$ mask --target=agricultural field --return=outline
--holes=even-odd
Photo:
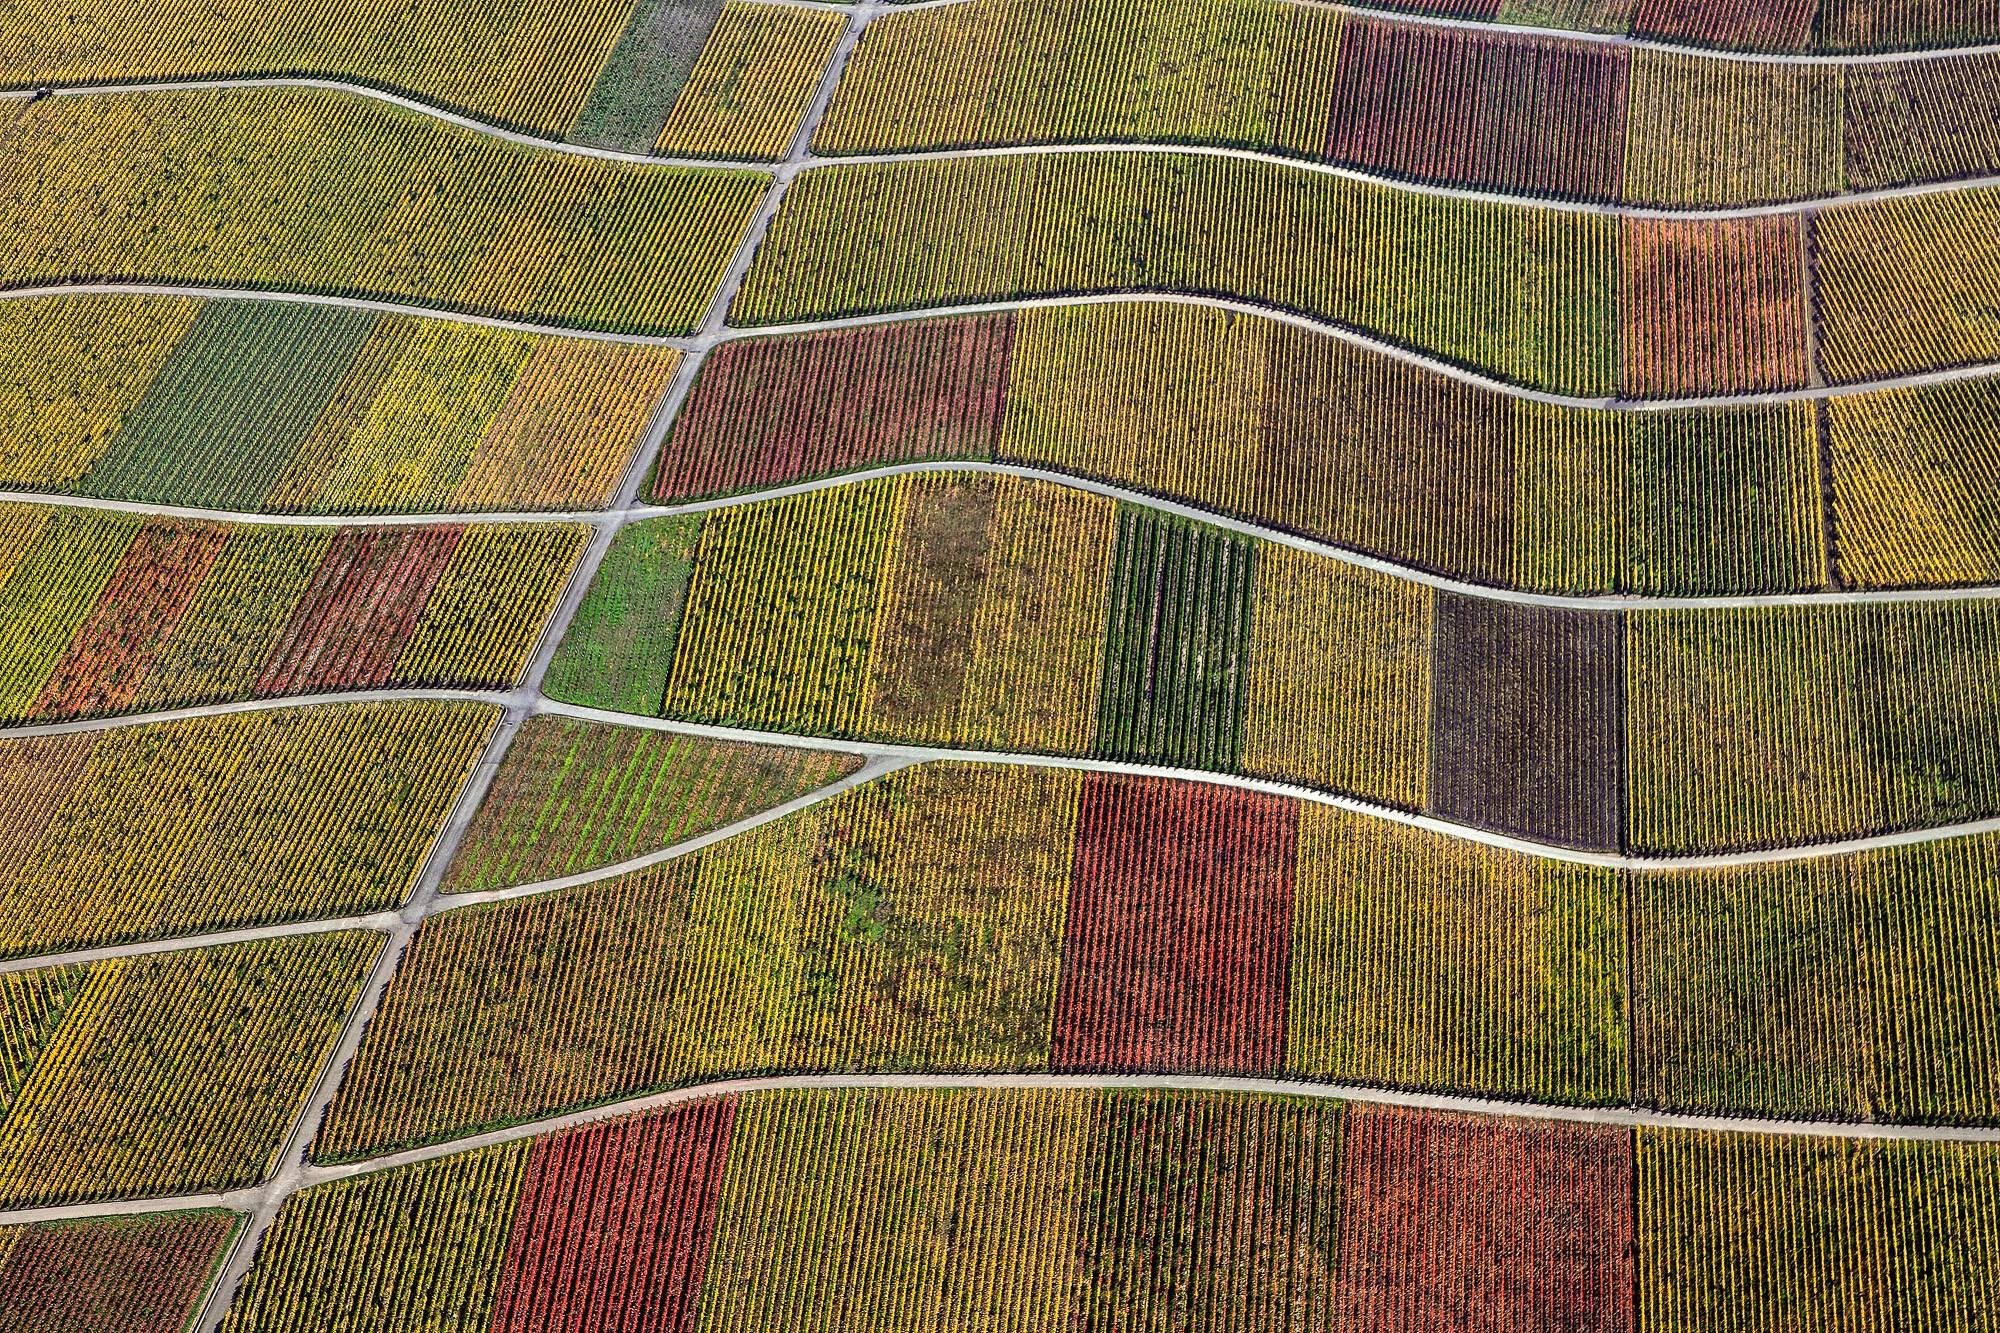
[[[768,180],[760,173],[604,162],[509,143],[341,92],[277,88],[248,91],[159,91],[45,99],[24,105],[0,127],[0,167],[10,178],[37,180],[37,191],[0,199],[0,222],[15,241],[0,264],[0,287],[115,281],[222,286],[360,297],[638,334],[686,334],[699,323]],[[171,186],[199,172],[209,184],[196,193]]]
[[[1999,631],[1989,600],[1683,610],[1552,610],[1419,586],[1392,575],[1045,482],[1005,475],[888,477],[628,527],[631,566],[610,563],[560,650],[548,688],[568,702],[612,707],[600,685],[617,680],[625,709],[689,722],[851,739],[1098,757],[1273,778],[1563,846],[1677,854],[1779,846],[1954,824],[2000,814],[2000,699],[1993,687]],[[1022,513],[1042,518],[1023,550]],[[671,562],[641,560],[670,543]]]
[[[43,0],[4,0],[0,13],[0,88],[304,75],[390,91],[536,136],[640,153],[737,158],[781,157],[845,23],[844,15],[715,0],[567,0],[550,7],[506,0],[471,11],[443,0],[396,4],[383,0],[283,1],[277,8],[231,0],[162,16],[133,0],[92,0],[59,8]]]
[[[0,1333],[2000,1333],[2000,0],[552,0],[0,0],[0,814]]]
[[[583,873],[643,856],[779,806],[854,774],[862,764],[857,756],[722,742],[543,714],[528,719],[516,733],[493,783],[459,847],[444,884],[447,893],[492,890]]]
[[[1990,833],[1794,862],[1617,869],[1554,860],[1308,801],[1191,782],[974,764],[926,764],[888,776],[667,863],[512,900],[448,909],[426,921],[369,1029],[314,1149],[324,1161],[357,1160],[615,1101],[744,1075],[1013,1072],[1235,1075],[1677,1112],[1950,1124],[2000,1124],[2000,1000],[1988,982],[2000,940],[2000,840]]]
[[[1315,160],[1389,177],[1518,195],[1657,206],[1744,205],[1830,198],[1851,191],[1989,175],[2000,167],[1992,110],[2000,104],[2000,62],[1992,53],[1950,54],[1887,65],[1776,65],[1469,26],[1440,26],[1295,6],[1280,0],[1055,0],[980,0],[890,16],[869,25],[813,143],[827,156],[1007,145],[1109,142],[1200,144]],[[1510,22],[1559,23],[1553,14],[1506,15]]]
[[[500,713],[490,706],[436,701],[287,708],[43,737],[0,739],[0,848],[0,957],[11,958],[164,937],[394,909],[407,897]]]
[[[990,1319],[1002,1327],[1151,1326],[1380,1329],[1463,1325],[1509,1329],[1786,1328],[1800,1301],[1837,1290],[1855,1311],[1907,1311],[1906,1327],[1941,1328],[1936,1311],[1978,1309],[1993,1291],[1995,1156],[1990,1145],[1858,1142],[1621,1128],[1309,1100],[1196,1093],[972,1089],[768,1091],[700,1100],[320,1185],[290,1199],[225,1327],[233,1333],[344,1325],[365,1310],[373,1327],[416,1327],[428,1311],[451,1310],[451,1328],[529,1329],[623,1312],[660,1329],[951,1329]],[[1856,1226],[1878,1240],[1859,1264],[1844,1259]],[[1674,1314],[1683,1324],[1634,1323],[1633,1309]],[[1718,1196],[1748,1200],[1744,1210],[1701,1207]],[[670,1203],[658,1224],[647,1203]]]
[[[9,405],[0,421],[0,488],[237,511],[336,513],[589,509],[606,505],[678,367],[679,352],[336,308],[246,301],[81,295],[0,303],[0,377]]]
[[[581,551],[587,529],[573,524],[492,524],[338,528],[249,525],[138,516],[108,511],[19,504],[0,512],[0,715],[14,722],[86,717],[273,696],[404,686],[464,689],[501,688],[517,678]]]
[[[381,935],[351,931],[267,940],[5,974],[1,1016],[10,1050],[7,1095],[0,1125],[0,1201],[10,1207],[223,1190],[252,1184],[270,1169],[382,945]]]
[[[8,1333],[32,1333],[52,1329],[87,1333],[181,1333],[207,1287],[241,1218],[224,1211],[208,1210],[0,1227],[0,1329]]]

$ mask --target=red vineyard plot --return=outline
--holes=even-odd
[[[1625,279],[1620,288],[1624,331],[1624,388],[1633,397],[1672,397],[1798,389],[1811,382],[1806,325],[1804,242],[1797,217],[1764,217],[1721,222],[1627,221],[1623,237]]]
[[[342,532],[329,549],[257,683],[256,694],[267,695],[341,688],[371,688],[386,684],[403,646],[414,629],[424,601],[450,561],[464,528],[356,529]]]
[[[1615,199],[1622,196],[1628,57],[1610,47],[1366,20],[1352,24],[1342,36],[1325,151],[1330,159],[1398,176],[1565,197]]]
[[[227,529],[209,524],[189,525],[163,521],[148,524],[128,548],[87,619],[74,638],[34,706],[37,717],[61,718],[121,710],[130,706],[144,682],[164,641],[180,622],[227,539]]]
[[[1275,797],[1191,784],[1092,775],[1084,784],[1050,1064],[1056,1070],[1137,1069],[1253,1074],[1277,1070],[1283,1054],[1298,816],[1296,804]]]
[[[726,1096],[538,1140],[527,1164],[491,1327],[494,1333],[686,1333],[694,1327],[735,1113],[735,1098]]]
[[[1824,0],[1638,0],[1631,25],[1635,35],[1683,40],[1704,45],[1788,52],[1805,51],[1812,43],[1815,20]]]
[[[1006,401],[1013,346],[1013,314],[957,320],[907,322],[813,334],[795,339],[764,339],[724,344],[710,357],[660,459],[653,496],[661,501],[707,496],[902,460],[993,457]]]
[[[1625,1128],[1472,1116],[1358,1105],[1349,1109],[1343,1156],[1339,1329],[1352,1333],[1633,1333],[1632,1138]]]

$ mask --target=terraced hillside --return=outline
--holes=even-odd
[[[1129,1329],[1368,1333],[1958,1333],[2000,1329],[2000,19],[1991,0],[924,0],[0,1],[0,656],[0,1333],[680,1333]]]

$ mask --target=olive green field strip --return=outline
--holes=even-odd
[[[875,743],[1086,757],[1271,779],[1549,843],[1608,853],[1697,854],[1834,842],[2000,815],[2000,674],[1991,660],[2000,642],[1993,598],[1583,612],[1452,593],[1180,517],[1037,480],[973,474],[880,479],[623,527],[581,604],[545,686],[552,697],[576,705],[724,727]]]
[[[1082,1088],[824,1090],[752,1090],[320,1185],[292,1197],[224,1327],[230,1333],[315,1327],[437,1328],[516,1330],[586,1326],[629,1311],[655,1328],[787,1330],[1130,1327],[1389,1329],[1456,1326],[1509,1330],[1796,1329],[1797,1301],[1837,1288],[1856,1327],[1991,1328],[1953,1318],[1993,1296],[2000,1186],[1991,1145],[1856,1144],[1682,1131],[1565,1125],[1263,1095]],[[1843,1242],[1858,1231],[1876,1241],[1856,1257]]]
[[[589,529],[579,524],[458,524],[330,528],[219,524],[68,507],[0,503],[0,716],[11,722],[68,719],[282,695],[401,686],[494,691],[517,681],[577,563]]]
[[[2000,163],[2000,52],[1856,63],[1773,64],[1467,26],[1416,24],[1270,0],[1053,0],[980,0],[976,4],[885,16],[870,24],[814,145],[827,156],[1071,142],[1168,142],[1228,147],[1333,163],[1365,173],[1508,193],[1660,206],[1753,205],[1992,175]]]
[[[626,164],[522,148],[377,102],[313,90],[269,89],[56,97],[23,103],[0,129],[0,168],[36,188],[14,193],[0,213],[15,242],[0,285],[16,287],[95,280],[226,285],[397,300],[472,313],[523,316],[559,324],[643,334],[688,333],[697,327],[771,181],[767,173]],[[174,189],[171,182],[194,176],[207,183],[198,193]]]
[[[435,0],[399,6],[382,0],[286,1],[276,9],[235,3],[164,15],[130,0],[98,0],[58,12],[43,0],[7,0],[0,13],[0,83],[24,96],[73,88],[289,87],[350,88],[519,143],[574,145],[589,156],[642,161],[654,156],[780,158],[852,9],[764,0],[571,0],[545,7],[510,0],[472,12]]]

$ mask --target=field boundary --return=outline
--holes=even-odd
[[[1640,221],[1734,221],[1816,214],[1834,208],[1863,207],[1940,194],[1968,193],[2000,187],[2000,173],[1917,182],[1758,204],[1659,205],[1582,199],[1440,183],[1307,157],[1236,146],[1165,141],[1062,141],[826,154],[804,151],[782,161],[656,156],[569,143],[512,129],[367,83],[322,77],[274,75],[65,85],[35,90],[0,90],[0,102],[30,103],[41,100],[164,94],[295,90],[326,92],[375,102],[524,150],[669,170],[791,175],[838,168],[1021,157],[1088,156],[1176,156],[1234,160],[1319,175],[1415,196],[1563,214]]]
[[[868,466],[817,478],[680,503],[664,504],[633,501],[605,510],[446,512],[385,514],[302,515],[220,510],[0,489],[0,503],[86,509],[147,517],[250,526],[323,528],[567,524],[609,525],[615,530],[650,519],[720,512],[899,477],[953,475],[997,476],[1040,482],[1180,517],[1218,529],[1407,582],[1476,599],[1525,606],[1608,614],[1653,610],[1710,611],[1766,608],[2000,601],[2000,583],[1876,589],[1833,587],[1804,592],[1717,594],[1552,593],[1464,580],[1155,493],[1033,464],[963,459],[939,459]],[[19,729],[0,727],[0,737]]]
[[[1167,1091],[1302,1098],[1510,1119],[1522,1119],[1617,1127],[1853,1141],[2000,1144],[2000,1126],[1950,1126],[1654,1112],[1625,1106],[1584,1106],[1410,1091],[1369,1085],[1270,1077],[1184,1074],[1007,1073],[779,1074],[721,1079],[609,1101],[574,1111],[348,1163],[304,1165],[295,1190],[377,1173],[708,1098],[785,1090],[1014,1090]],[[0,1210],[0,1227],[205,1208],[248,1211],[262,1190],[252,1189]]]

